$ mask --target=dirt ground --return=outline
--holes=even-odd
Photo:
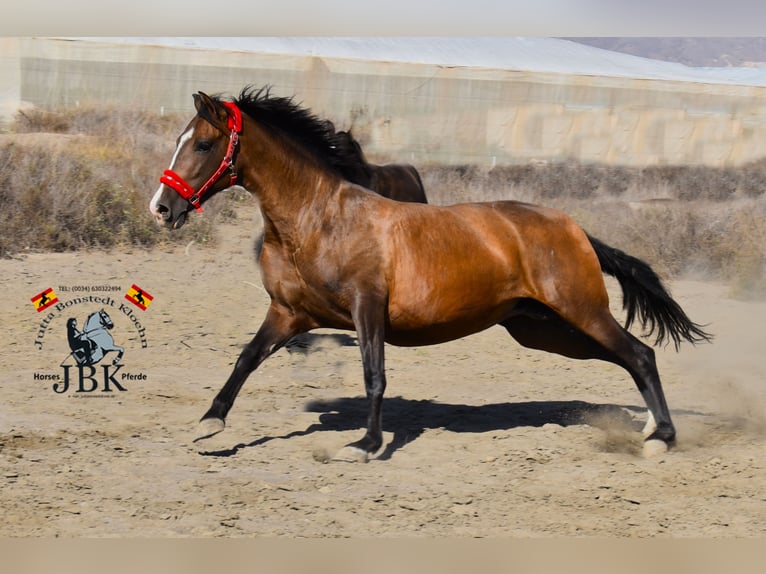
[[[194,426],[228,375],[240,349],[256,330],[268,304],[251,251],[258,227],[248,213],[220,226],[217,245],[70,254],[30,254],[0,263],[5,291],[0,303],[5,344],[0,371],[0,481],[0,537],[717,537],[762,537],[766,532],[766,366],[763,343],[766,304],[732,300],[726,285],[693,281],[672,282],[671,291],[695,321],[706,323],[717,338],[711,345],[656,350],[664,387],[679,435],[677,448],[652,460],[641,457],[640,430],[646,415],[642,399],[626,372],[607,363],[575,361],[519,347],[500,327],[445,345],[421,348],[387,347],[388,388],[384,405],[385,448],[368,464],[321,462],[324,454],[362,436],[366,415],[360,360],[353,333],[324,331],[274,355],[247,381],[221,435],[193,444]],[[90,312],[106,307],[113,320],[114,342],[126,349],[119,368],[111,366],[111,354],[80,381],[67,345],[66,320],[74,316],[81,327]],[[52,286],[64,308],[36,312],[29,298]],[[130,304],[122,296],[135,283],[154,298],[145,312]],[[615,309],[621,298],[611,285]]]

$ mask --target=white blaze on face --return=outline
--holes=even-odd
[[[168,169],[173,170],[178,157],[183,147],[192,137],[194,132],[193,128],[189,128],[179,139],[177,147],[172,158]],[[162,216],[158,210],[158,204],[163,188],[163,184],[160,184],[150,203],[150,211],[158,221],[162,221]]]

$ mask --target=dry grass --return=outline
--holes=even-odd
[[[213,239],[212,222],[219,209],[206,210],[205,216],[193,218],[193,222],[176,234],[164,233],[157,229],[148,211],[148,203],[158,184],[158,178],[172,154],[175,138],[185,119],[116,110],[80,110],[59,112],[29,111],[18,114],[10,134],[0,135],[0,204],[0,257],[26,251],[68,251],[86,248],[109,248],[132,245],[150,246],[163,242],[196,240],[203,243]]]
[[[505,166],[487,170],[472,166],[419,166],[430,202],[440,204],[501,199],[517,199],[557,207],[569,213],[592,234],[650,263],[666,277],[693,276],[730,281],[735,296],[766,298],[766,159],[735,169],[720,169],[698,166],[663,166],[636,168],[569,163]],[[133,245],[152,246],[162,242],[215,241],[214,220],[235,217],[237,203],[246,199],[243,194],[227,193],[210,201],[203,216],[196,214],[179,233],[162,232],[155,227],[146,207],[173,150],[175,139],[188,118],[106,109],[80,109],[59,112],[31,111],[19,113],[10,134],[0,135],[0,204],[0,256],[8,256],[27,250],[65,251],[86,248],[110,248]]]

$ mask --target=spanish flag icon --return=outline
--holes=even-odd
[[[151,303],[154,297],[134,283],[125,295],[125,299],[126,299],[141,309],[145,311]]]
[[[36,309],[37,312],[40,312],[46,309],[52,305],[58,302],[58,298],[52,288],[49,288],[44,291],[38,294],[31,298],[31,300]]]

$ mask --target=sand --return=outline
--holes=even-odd
[[[645,405],[626,371],[598,361],[581,362],[522,348],[498,327],[453,343],[421,348],[386,347],[388,385],[384,407],[385,447],[370,463],[325,462],[326,455],[363,435],[366,415],[359,351],[353,334],[324,330],[272,356],[247,380],[221,435],[193,444],[195,426],[264,316],[268,302],[252,252],[258,219],[251,205],[236,220],[219,224],[217,244],[59,254],[33,253],[0,262],[5,292],[0,304],[5,343],[0,370],[0,508],[0,536],[31,537],[654,537],[759,537],[766,534],[766,369],[763,341],[766,303],[735,301],[724,284],[700,281],[672,281],[672,293],[695,321],[708,324],[716,338],[712,344],[657,349],[658,363],[679,439],[675,450],[650,459],[642,457],[640,430],[646,417]],[[66,340],[66,319],[76,317],[81,328],[88,314],[105,306],[115,324],[110,334],[125,350],[119,369],[106,358],[80,383]],[[29,299],[50,286],[68,307],[36,312]],[[135,283],[154,298],[144,312],[125,300],[123,294]],[[615,311],[620,310],[619,292],[610,286]],[[69,389],[62,391],[65,371],[69,373]]]

